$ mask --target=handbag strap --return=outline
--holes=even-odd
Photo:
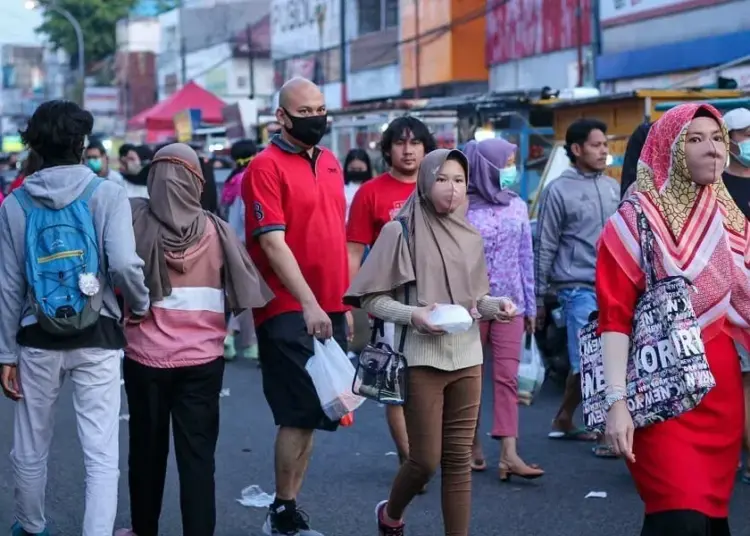
[[[376,319],[374,323],[370,341],[372,345],[374,345],[377,337],[377,333],[380,332],[381,337],[384,336],[385,330],[385,322],[381,319]],[[406,326],[405,325],[401,332],[398,350],[398,354],[403,354],[407,331]],[[408,227],[405,218],[397,218],[402,227],[403,236],[408,246]],[[404,300],[406,305],[409,305],[410,295],[409,283],[404,285]]]
[[[640,202],[635,198],[624,201],[633,205],[637,215],[637,226],[639,234],[639,241],[641,250],[642,262],[642,266],[646,275],[646,288],[654,285],[658,280],[654,267],[654,251],[653,246],[655,238],[652,229],[642,208]]]

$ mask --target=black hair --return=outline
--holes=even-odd
[[[581,146],[587,141],[592,131],[599,130],[606,135],[607,129],[607,125],[603,122],[596,119],[582,118],[575,121],[567,128],[565,139],[565,151],[571,163],[576,164],[576,158],[572,151],[572,145],[577,144]]]
[[[250,158],[256,155],[258,151],[257,145],[253,140],[247,139],[242,139],[233,143],[230,150],[230,155],[233,161]]]
[[[350,163],[354,161],[361,161],[365,163],[366,167],[367,176],[372,178],[372,167],[371,160],[367,152],[360,148],[354,148],[348,152],[345,158],[343,168],[345,181],[345,185],[351,182],[347,177],[347,169]]]
[[[23,165],[21,172],[25,178],[33,174],[42,169],[43,165],[43,160],[41,156],[34,150],[30,149]]]
[[[29,148],[37,152],[42,158],[45,166],[66,165],[77,164],[81,162],[86,137],[91,134],[94,120],[92,114],[71,101],[63,100],[50,100],[39,105],[28,122],[26,130],[19,132],[23,143]]]
[[[88,146],[86,147],[86,151],[93,150],[98,150],[102,156],[106,156],[106,150],[103,144],[100,140],[90,138]]]
[[[125,158],[129,152],[135,150],[136,146],[134,144],[126,143],[122,145],[121,145],[118,151],[119,158]]]
[[[148,164],[153,159],[154,155],[154,151],[147,145],[139,145],[132,148],[138,155],[141,161],[144,166]]]
[[[634,130],[629,139],[627,144],[622,167],[621,178],[621,199],[623,199],[629,187],[636,181],[637,175],[637,167],[640,155],[652,125],[652,123],[646,122],[641,124]]]
[[[402,140],[411,132],[413,139],[423,142],[425,155],[437,149],[437,144],[435,139],[425,124],[417,118],[412,116],[402,116],[391,121],[387,128],[383,133],[380,146],[383,159],[389,167],[392,165],[390,154],[394,141]]]

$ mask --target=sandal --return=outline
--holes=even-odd
[[[596,441],[597,437],[596,433],[589,432],[583,428],[575,428],[567,431],[555,430],[548,433],[548,438],[554,440],[563,440],[589,442]]]
[[[608,445],[602,444],[598,444],[592,448],[592,452],[594,456],[598,458],[611,459],[616,459],[620,457],[614,453],[613,449]]]
[[[471,470],[474,472],[482,472],[486,470],[487,469],[487,465],[486,460],[482,459],[473,459],[471,462]]]

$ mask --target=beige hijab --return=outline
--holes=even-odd
[[[466,156],[458,150],[439,149],[427,154],[420,166],[416,189],[398,214],[396,220],[386,224],[344,298],[345,303],[360,307],[363,296],[389,292],[407,283],[416,283],[418,305],[443,304],[459,304],[470,310],[475,307],[478,300],[490,292],[482,238],[478,232],[465,218],[468,200],[452,214],[437,214],[429,196],[441,168],[447,159],[454,159],[463,165],[468,180],[468,162]],[[404,226],[409,238],[404,237]]]
[[[234,312],[265,305],[274,296],[261,278],[238,238],[225,222],[201,208],[200,199],[204,184],[200,163],[196,152],[186,144],[176,143],[167,146],[158,151],[151,163],[147,185],[150,199],[131,199],[137,253],[145,263],[144,274],[152,301],[158,301],[171,294],[172,290],[165,259],[165,252],[181,252],[196,244],[204,234],[207,220],[210,219],[217,231],[224,257],[224,278],[228,309]]]

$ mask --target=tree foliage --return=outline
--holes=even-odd
[[[82,29],[84,41],[85,62],[88,66],[112,56],[116,51],[116,22],[128,16],[138,0],[44,0],[39,2],[40,7],[43,11],[43,22],[35,31],[46,35],[55,48],[64,50],[71,59],[71,68],[77,68],[77,41],[74,28],[68,20],[52,9],[45,9],[45,5],[54,4],[68,11],[79,23]]]

